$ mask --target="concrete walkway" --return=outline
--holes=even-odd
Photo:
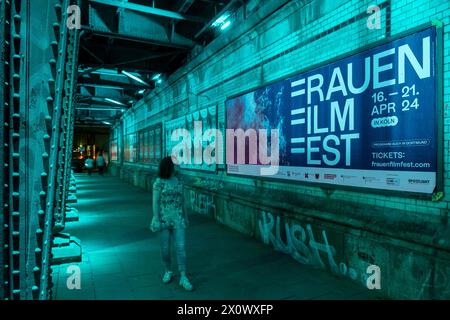
[[[187,234],[188,269],[191,279],[196,288],[194,292],[186,292],[178,286],[177,277],[171,284],[163,285],[160,280],[162,269],[160,258],[158,235],[147,230],[151,215],[151,197],[149,193],[111,177],[88,176],[83,174],[77,174],[78,200],[77,207],[80,213],[80,221],[68,223],[65,231],[80,239],[83,249],[83,262],[78,264],[81,270],[81,290],[69,290],[66,285],[68,264],[54,267],[55,299],[246,299],[375,299],[374,292],[328,273],[308,266],[301,265],[289,256],[275,251],[270,247],[221,225],[210,219],[197,215],[191,217],[191,224]]]

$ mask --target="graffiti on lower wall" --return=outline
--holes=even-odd
[[[418,294],[417,299],[436,299],[436,297],[441,297],[441,299],[450,299],[450,277],[448,276],[450,273],[450,268],[441,265],[437,265],[430,269],[427,273],[425,280],[421,285]]]
[[[203,178],[197,177],[193,185],[199,188],[204,188],[202,189],[213,191],[217,191],[223,188],[224,186],[223,182],[216,180],[207,179]]]
[[[242,223],[243,219],[243,211],[246,209],[242,207],[244,206],[232,201],[227,201],[225,202],[227,215],[230,222],[239,224]]]
[[[201,193],[197,192],[194,190],[190,190],[189,193],[189,199],[190,207],[191,211],[197,213],[205,215],[210,215],[215,216],[216,211],[216,207],[215,205],[213,196],[209,194]]]
[[[291,255],[294,259],[303,264],[317,266],[323,269],[329,268],[334,274],[348,277],[355,281],[360,280],[365,286],[367,283],[368,275],[364,272],[359,274],[355,268],[350,267],[345,263],[336,263],[335,258],[336,251],[333,246],[329,244],[326,231],[322,230],[320,243],[315,237],[310,223],[304,227],[299,224],[290,224],[286,221],[284,225],[285,231],[285,240],[282,239],[281,232],[281,220],[280,216],[274,217],[271,213],[263,211],[258,220],[258,224],[262,239],[265,244],[272,245],[275,250]],[[322,256],[327,256],[324,260]]]

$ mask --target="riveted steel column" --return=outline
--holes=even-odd
[[[69,114],[67,119],[68,121],[67,127],[66,152],[65,166],[66,170],[63,194],[64,195],[63,200],[62,207],[65,213],[66,211],[66,201],[69,193],[71,173],[71,165],[73,146],[74,123],[75,119],[76,93],[76,83],[78,76],[77,68],[79,47],[79,31],[76,29],[69,31],[70,36],[69,41],[69,60],[68,66],[70,69],[70,76],[67,78],[70,79],[68,97],[68,110]],[[75,2],[76,5],[78,2]]]
[[[2,146],[0,153],[3,165],[0,175],[3,183],[0,196],[2,209],[0,216],[0,261],[1,265],[0,280],[0,297],[6,299],[49,299],[52,284],[50,269],[55,209],[64,197],[63,187],[66,182],[70,153],[68,149],[73,120],[73,77],[75,60],[71,52],[71,64],[66,66],[67,44],[67,36],[66,19],[69,0],[52,0],[46,1],[24,0],[0,0],[0,40],[2,47],[0,77],[2,81],[0,96],[2,107],[0,114],[1,131],[0,142]],[[57,189],[57,183],[62,184],[62,189]],[[64,213],[64,205],[59,209]]]
[[[54,232],[58,232],[64,229],[65,225],[65,217],[66,201],[68,194],[71,171],[71,165],[73,134],[73,125],[75,112],[74,107],[74,98],[76,86],[75,86],[77,71],[76,65],[77,66],[78,40],[79,34],[78,30],[75,29],[68,31],[67,60],[66,58],[65,71],[66,75],[64,85],[63,112],[63,133],[60,140],[60,146],[61,150],[60,155],[60,167],[58,171],[58,192],[57,190],[58,202],[57,209],[55,213],[55,223]]]
[[[9,197],[8,201],[9,213],[9,265],[10,299],[26,298],[32,295],[27,288],[36,290],[33,275],[33,269],[36,265],[34,257],[35,251],[38,247],[34,240],[38,228],[30,228],[31,225],[36,226],[36,219],[39,208],[29,205],[40,201],[39,192],[36,200],[30,198],[32,191],[28,188],[34,184],[27,168],[32,151],[28,147],[30,143],[28,138],[29,128],[28,96],[27,63],[29,46],[28,37],[29,10],[27,5],[18,0],[10,0],[10,25],[11,33],[9,39],[10,44],[9,65],[9,75],[8,79],[9,89],[8,153],[9,153],[7,162],[9,170]],[[30,100],[30,108],[35,105],[35,101]],[[33,239],[30,242],[30,234]]]
[[[9,222],[10,218],[9,197],[10,191],[9,178],[10,174],[9,165],[9,97],[10,90],[9,83],[10,66],[9,66],[11,25],[10,8],[10,4],[5,1],[0,1],[0,43],[2,50],[0,57],[0,110],[0,122],[1,126],[0,135],[0,157],[2,165],[0,169],[0,180],[2,184],[0,190],[0,208],[1,206],[0,220],[0,299],[10,299],[10,287],[11,283],[10,274],[10,261],[9,257],[10,253],[10,229]]]
[[[49,158],[50,163],[49,168],[45,215],[46,222],[44,232],[45,249],[42,253],[42,268],[46,270],[46,273],[42,273],[40,281],[40,286],[39,299],[47,299],[49,292],[49,272],[51,260],[52,234],[52,229],[54,221],[55,210],[58,204],[58,197],[63,196],[57,193],[58,173],[60,168],[59,157],[61,151],[60,144],[60,139],[64,124],[62,121],[63,113],[63,98],[66,72],[65,71],[65,66],[67,50],[67,38],[68,34],[66,26],[67,14],[66,9],[69,3],[69,0],[58,1],[51,1],[56,12],[56,20],[53,25],[55,32],[55,40],[58,48],[54,58],[52,61],[55,68],[55,90],[53,99],[52,122]]]

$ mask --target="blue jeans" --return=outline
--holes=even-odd
[[[162,260],[166,270],[171,270],[171,239],[174,239],[177,258],[179,272],[186,272],[186,262],[185,239],[185,228],[177,228],[175,229],[163,229],[161,232],[161,250]]]

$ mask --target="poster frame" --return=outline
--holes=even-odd
[[[163,132],[166,133],[166,123],[179,118],[195,112],[213,107],[215,108],[215,120],[217,128],[215,129],[219,129],[219,124],[218,120],[219,120],[218,114],[219,110],[219,107],[217,103],[213,103],[205,106],[196,110],[191,112],[191,111],[180,116],[175,117],[170,119],[166,119],[164,122]],[[190,168],[182,167],[178,165],[177,164],[178,170],[183,171],[185,170],[189,172],[195,172],[209,174],[217,174],[220,170],[219,166],[220,166],[217,162],[213,164],[214,168],[209,170],[192,167]],[[166,143],[166,139],[162,139],[164,140],[164,152],[166,156],[170,156],[171,155],[167,153]],[[225,149],[226,148],[224,144],[223,149]],[[221,151],[224,152],[225,150]]]
[[[294,71],[270,81],[265,82],[252,88],[232,95],[226,96],[224,106],[225,130],[228,123],[226,101],[233,99],[294,76],[309,72],[313,70],[339,61],[361,53],[426,30],[434,27],[436,30],[436,84],[435,92],[436,96],[436,130],[437,150],[436,185],[434,191],[430,194],[407,191],[402,191],[372,188],[360,186],[352,186],[285,179],[266,176],[259,176],[243,174],[229,173],[227,163],[224,171],[227,176],[234,177],[251,178],[259,181],[300,185],[307,187],[314,187],[329,191],[338,190],[363,193],[405,197],[411,197],[430,200],[434,194],[444,191],[444,127],[444,101],[443,88],[444,80],[443,76],[444,56],[444,40],[443,23],[439,21],[435,20],[374,42],[367,45],[313,65]],[[225,134],[225,147],[227,144],[227,138]],[[226,158],[226,149],[223,156]]]

